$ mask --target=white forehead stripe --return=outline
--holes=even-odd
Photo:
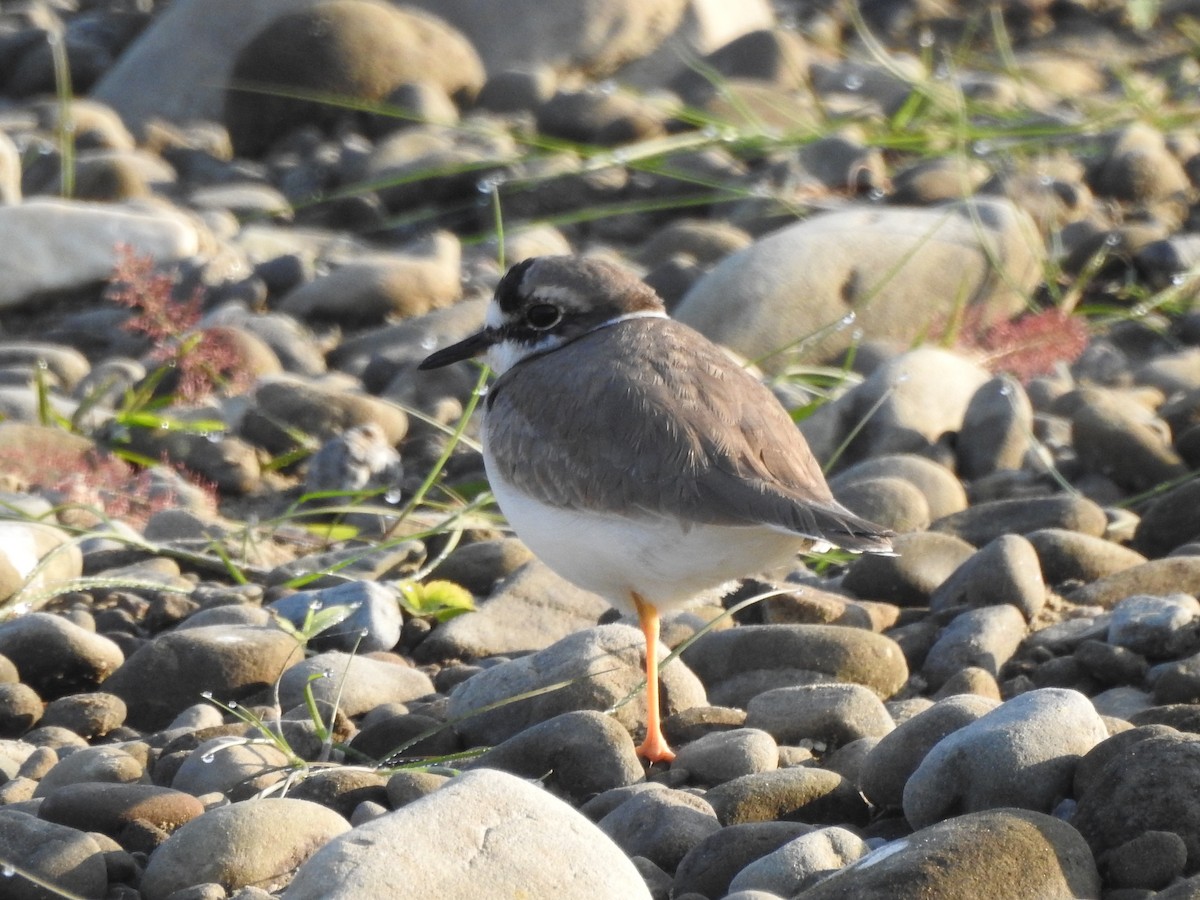
[[[655,318],[664,319],[669,318],[665,312],[657,310],[641,310],[627,313],[617,316],[598,325],[597,329],[611,326],[629,320],[648,318]]]

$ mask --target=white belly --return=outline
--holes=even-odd
[[[663,610],[682,606],[703,592],[739,578],[789,561],[807,542],[800,536],[760,526],[737,527],[696,524],[686,527],[677,519],[646,517],[631,519],[605,514],[565,509],[541,504],[498,477],[485,446],[485,459],[492,491],[514,531],[544,563],[571,582],[602,596],[623,612],[633,612],[631,591]]]

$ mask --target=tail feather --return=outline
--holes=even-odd
[[[825,504],[809,504],[820,538],[835,546],[848,551],[890,555],[894,554],[893,542],[894,532],[856,515],[840,504],[835,501]]]

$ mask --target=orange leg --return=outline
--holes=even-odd
[[[657,608],[636,594],[632,595],[646,643],[646,685],[647,727],[645,739],[637,749],[638,754],[651,762],[669,762],[675,758],[675,754],[669,746],[661,730],[659,701],[658,664],[658,649],[660,622]]]

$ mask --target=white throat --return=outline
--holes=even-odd
[[[500,341],[489,348],[486,354],[487,364],[499,376],[527,357],[552,350],[562,345],[565,341],[561,335],[547,334],[541,339],[531,344],[507,340]],[[589,333],[633,319],[652,318],[668,318],[664,312],[652,310],[643,310],[618,315],[595,326]],[[504,322],[498,303],[494,301],[489,304],[485,319],[486,326],[490,328],[499,328]]]

